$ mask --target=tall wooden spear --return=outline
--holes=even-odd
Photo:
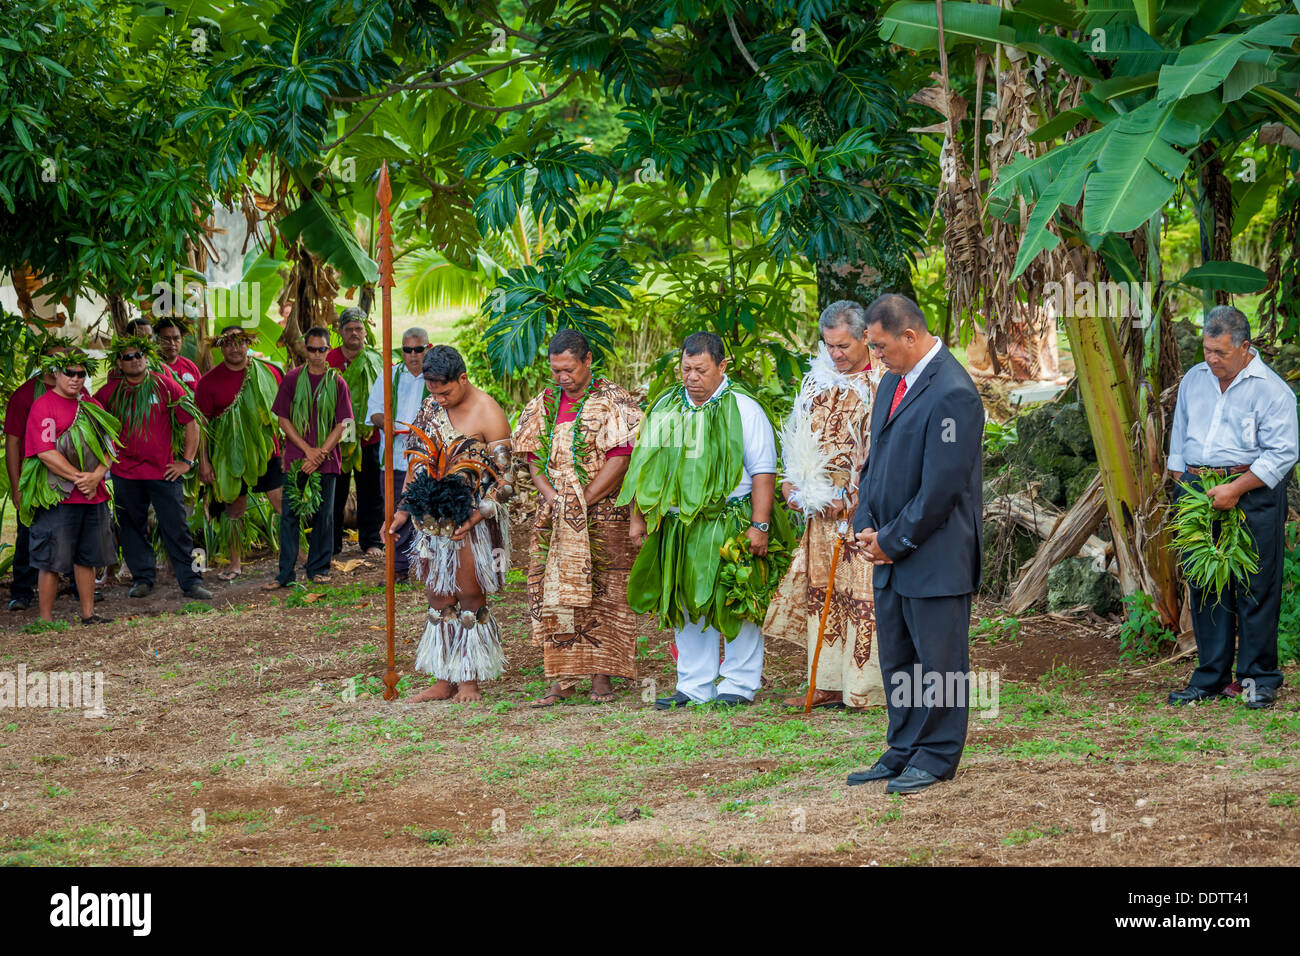
[[[395,536],[387,530],[391,527],[395,508],[393,471],[394,453],[394,439],[392,361],[392,290],[394,285],[392,245],[392,221],[390,209],[392,194],[386,162],[380,168],[377,197],[379,206],[379,234],[378,238],[380,279],[382,302],[382,352],[384,420],[384,440],[389,462],[384,472],[385,582],[386,616],[387,669],[384,678],[384,700],[391,701],[397,699],[398,676],[395,665]]]

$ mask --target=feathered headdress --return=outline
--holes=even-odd
[[[490,467],[463,453],[475,444],[473,439],[465,438],[449,443],[436,434],[430,435],[411,424],[406,450],[408,472],[422,465],[426,471],[404,488],[404,497],[416,522],[430,534],[449,534],[469,519],[477,503],[478,492],[486,474],[494,474]]]

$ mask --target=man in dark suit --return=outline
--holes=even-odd
[[[849,785],[888,779],[887,792],[914,792],[954,776],[964,745],[968,719],[970,606],[981,576],[982,462],[983,407],[972,380],[942,342],[928,332],[924,316],[912,299],[890,293],[875,300],[866,313],[868,343],[885,370],[873,408],[869,457],[861,482],[853,529],[875,562],[873,581],[878,654],[884,678],[889,719],[887,750],[870,769],[849,775]]]

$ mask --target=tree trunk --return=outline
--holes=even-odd
[[[127,324],[129,320],[129,314],[126,301],[123,295],[119,292],[110,292],[107,301],[109,314],[114,336],[125,336],[127,329]]]
[[[1122,589],[1126,595],[1142,589],[1151,595],[1165,625],[1176,629],[1180,611],[1173,564],[1167,539],[1154,516],[1163,470],[1153,473],[1153,465],[1161,456],[1158,439],[1152,432],[1150,417],[1138,428],[1138,402],[1130,367],[1123,353],[1114,323],[1109,316],[1079,316],[1067,309],[1064,319],[1076,365],[1081,397],[1089,421],[1103,483]]]
[[[1229,262],[1232,257],[1231,248],[1233,205],[1231,181],[1226,177],[1224,164],[1221,157],[1217,155],[1213,144],[1205,142],[1200,145],[1201,156],[1208,158],[1200,170],[1198,216],[1200,222],[1202,261],[1216,260]],[[1213,304],[1218,305],[1230,305],[1230,294],[1219,289],[1213,293]]]

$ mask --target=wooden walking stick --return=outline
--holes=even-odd
[[[384,469],[385,575],[387,670],[384,676],[384,700],[389,701],[397,699],[398,676],[395,665],[395,556],[396,542],[390,530],[395,509],[393,468],[394,448],[394,431],[392,389],[392,290],[394,285],[392,245],[392,221],[390,209],[392,194],[386,163],[380,166],[377,196],[379,207],[379,233],[378,237],[380,280],[382,303],[382,366],[385,449],[389,457],[389,466]]]
[[[820,619],[817,638],[809,680],[809,688],[804,709],[804,714],[810,714],[816,690],[816,678],[820,654],[822,649],[826,624],[828,619],[838,561],[844,542],[846,523],[840,522],[832,553],[826,597]]]

